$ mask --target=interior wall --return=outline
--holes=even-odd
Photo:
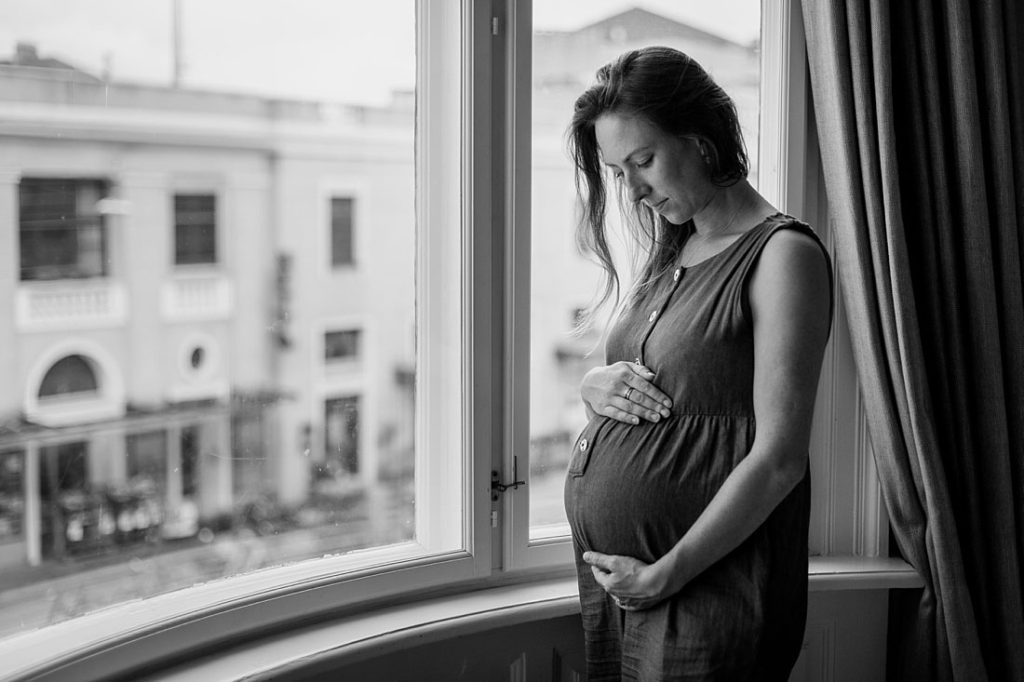
[[[358,662],[345,657],[317,662],[278,678],[306,682],[333,680],[387,680],[391,682],[420,682],[424,680],[540,682],[576,682],[586,679],[580,616],[574,615],[505,627],[498,626],[473,635],[448,638],[428,644],[415,644],[415,638]],[[790,678],[791,682],[859,682],[885,679],[887,589],[810,592],[808,618],[803,650]]]

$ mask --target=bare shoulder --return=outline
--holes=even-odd
[[[801,282],[807,285],[820,285],[827,290],[829,283],[828,261],[825,253],[815,238],[804,232],[794,229],[782,229],[775,232],[764,245],[753,278],[752,287],[758,287],[758,283],[764,284],[774,282],[781,284],[786,281]]]
[[[763,248],[761,255],[762,265],[766,265],[770,268],[774,266],[782,266],[802,268],[807,267],[813,270],[824,270],[827,265],[825,253],[815,238],[803,231],[796,229],[779,229],[768,239]]]
[[[764,246],[750,282],[750,303],[756,320],[759,314],[770,313],[774,316],[785,311],[800,317],[810,316],[828,319],[831,300],[831,281],[828,258],[816,239],[810,235],[796,229],[783,229],[775,232]]]

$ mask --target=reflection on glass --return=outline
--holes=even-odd
[[[576,252],[573,233],[578,217],[572,167],[565,151],[564,134],[571,117],[575,98],[593,81],[596,69],[630,49],[647,45],[668,45],[690,54],[708,70],[736,103],[751,163],[751,181],[756,188],[758,136],[759,68],[758,40],[760,21],[759,0],[729,0],[717,3],[648,2],[642,10],[624,1],[621,6],[577,0],[554,3],[534,3],[532,118],[532,248],[530,460],[530,537],[534,539],[568,534],[562,499],[564,475],[573,441],[585,424],[585,414],[577,390],[584,372],[603,361],[603,325],[598,325],[581,335],[572,333],[581,311],[591,303],[599,285],[599,268]],[[616,221],[617,209],[609,203],[609,220]]]
[[[170,0],[155,12],[153,3],[9,0],[0,36],[0,251],[19,260],[0,285],[3,382],[0,386],[0,637],[64,620],[99,608],[265,567],[414,539],[413,460],[415,349],[408,330],[414,315],[415,1],[383,0],[370,6],[309,0],[210,3]],[[374,68],[349,69],[372,49]]]

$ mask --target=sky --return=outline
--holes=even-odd
[[[181,13],[182,83],[188,87],[317,100],[386,104],[393,90],[410,89],[414,86],[415,0],[179,0]],[[0,5],[0,60],[13,54],[17,41],[34,43],[42,57],[57,57],[99,75],[107,69],[114,80],[170,84],[173,72],[173,0],[1,0]],[[638,6],[745,44],[757,38],[759,26],[758,0],[534,0],[534,27],[549,30],[572,30],[632,6]]]

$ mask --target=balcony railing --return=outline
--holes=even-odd
[[[223,319],[231,316],[233,309],[233,290],[229,279],[219,274],[179,274],[164,282],[162,289],[162,312],[165,319],[176,321],[211,319]]]
[[[123,325],[127,318],[127,294],[123,284],[105,279],[89,279],[85,280],[65,280],[53,282],[23,283],[17,288],[15,298],[15,312],[18,331],[27,331],[61,330],[112,327]]]

